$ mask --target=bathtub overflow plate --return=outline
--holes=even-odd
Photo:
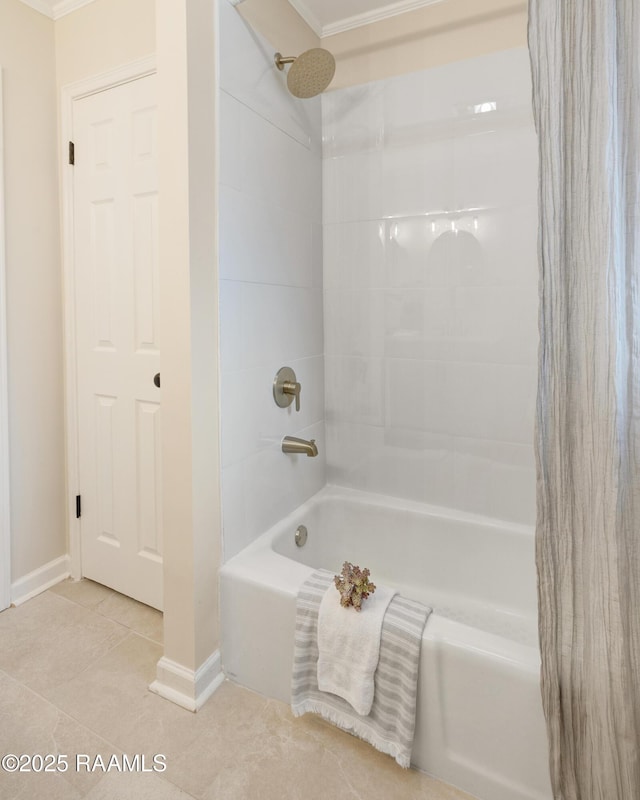
[[[297,529],[295,533],[295,542],[298,547],[302,547],[306,544],[308,533],[306,526],[300,525]]]

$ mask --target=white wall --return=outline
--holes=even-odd
[[[164,604],[164,654],[153,689],[189,707],[198,706],[219,677],[215,654],[219,636],[217,577],[221,552],[219,423],[217,291],[216,162],[215,144],[217,116],[216,92],[215,5],[208,0],[157,0],[158,83],[159,221],[160,325],[162,390],[162,486]],[[206,664],[203,675],[197,672]]]
[[[101,73],[151,54],[155,52],[155,0],[96,0],[59,19],[55,24],[56,50],[56,76],[59,87],[78,80]]]
[[[289,96],[283,77],[273,66],[273,47],[257,35],[226,0],[221,1],[220,283],[223,535],[225,558],[229,558],[325,484],[324,390],[323,379],[320,100],[302,101]],[[302,385],[302,410],[277,408],[272,397],[272,383],[278,368],[291,365]],[[320,455],[315,459],[281,453],[281,439],[286,434],[317,439]]]
[[[62,322],[57,159],[54,22],[16,0],[2,0],[0,7],[0,62],[3,68],[5,163],[6,245],[9,365],[8,369],[11,464],[11,577],[13,584],[28,573],[66,553],[66,505],[63,418]]]
[[[330,93],[324,96],[324,204],[326,404],[329,482],[523,522],[534,521],[535,470],[532,450],[537,356],[537,148],[530,108],[529,54],[523,47]],[[497,103],[497,110],[476,114],[484,103]]]

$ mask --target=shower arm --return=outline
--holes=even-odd
[[[274,59],[277,67],[281,72],[286,64],[290,64],[296,61],[296,57],[283,57],[281,53],[276,53]]]

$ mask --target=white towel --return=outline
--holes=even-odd
[[[296,718],[306,713],[318,714],[330,722],[370,743],[379,750],[392,756],[402,768],[409,768],[413,744],[415,725],[417,688],[423,631],[431,609],[397,594],[390,603],[384,618],[380,644],[380,655],[375,677],[375,695],[369,716],[359,716],[344,699],[333,694],[319,691],[317,681],[318,643],[318,610],[328,586],[333,587],[333,573],[326,570],[316,570],[301,586],[297,597],[295,645],[292,678],[292,711]]]
[[[358,714],[365,716],[370,712],[374,697],[374,677],[379,658],[382,623],[388,606],[397,591],[377,584],[374,593],[364,600],[359,613],[352,607],[345,608],[340,605],[340,592],[331,584],[323,596],[318,613],[318,645],[319,655],[317,667],[318,687],[320,691],[334,694],[346,700]]]

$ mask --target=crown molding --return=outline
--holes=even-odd
[[[344,18],[328,25],[322,26],[311,10],[307,6],[305,0],[289,0],[290,4],[313,30],[316,34],[322,38],[330,36],[367,25],[414,10],[443,2],[445,0],[400,0],[374,9],[370,11]]]
[[[348,17],[333,23],[323,26],[312,11],[308,8],[304,0],[289,0],[290,4],[317,35],[322,38],[340,33],[370,24],[420,8],[444,2],[446,0],[399,0],[368,12]],[[26,5],[54,20],[58,19],[95,1],[93,0],[59,0],[52,5],[46,0],[20,0]],[[234,5],[240,4],[244,0],[229,0]]]
[[[20,0],[26,5],[51,19],[56,20],[82,7],[94,2],[94,0],[57,0],[57,2],[52,3],[47,0]]]
[[[54,3],[53,12],[53,19],[56,20],[95,1],[93,0],[57,0],[59,1]]]

